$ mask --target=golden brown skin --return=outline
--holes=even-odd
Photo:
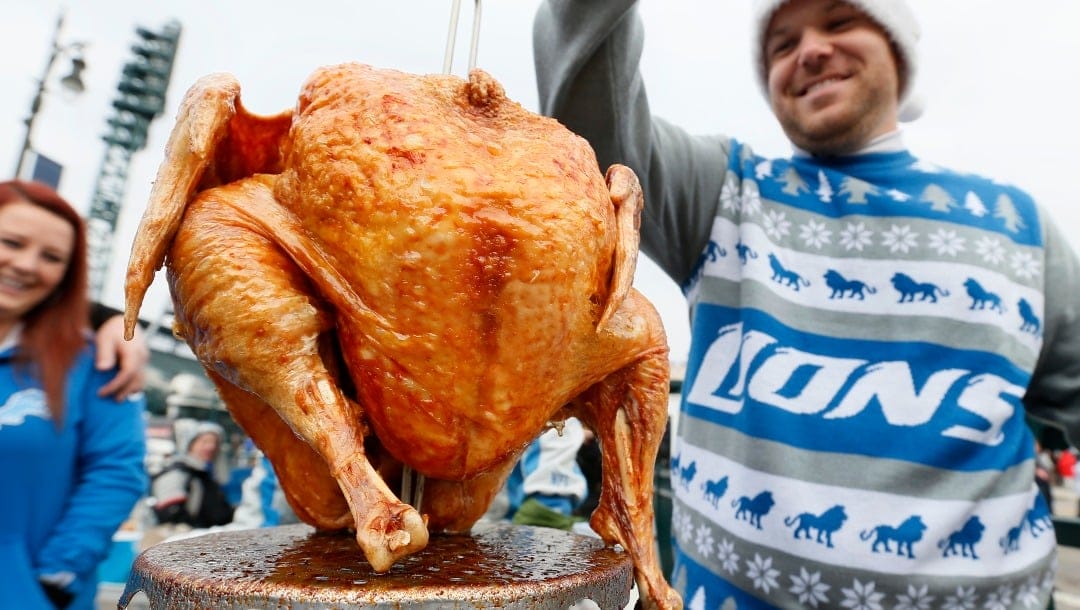
[[[681,600],[664,580],[654,551],[652,496],[653,464],[666,422],[669,377],[666,339],[656,310],[632,287],[643,195],[634,174],[618,165],[601,175],[590,146],[553,120],[535,115],[505,97],[502,87],[483,71],[473,70],[468,81],[449,75],[421,76],[347,63],[317,70],[305,85],[295,111],[264,118],[248,114],[239,103],[239,86],[230,75],[212,75],[199,80],[186,95],[133,247],[128,271],[126,321],[131,329],[152,275],[166,261],[179,332],[213,377],[233,415],[274,463],[290,502],[304,520],[323,529],[355,527],[358,544],[375,570],[385,571],[398,559],[426,546],[429,531],[466,531],[481,516],[523,450],[552,421],[577,415],[600,436],[605,474],[601,502],[590,523],[606,541],[621,544],[632,556],[645,607],[680,608]],[[398,484],[403,464],[427,478],[420,511],[399,500],[388,486]]]

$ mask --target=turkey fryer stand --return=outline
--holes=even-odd
[[[397,562],[387,573],[374,573],[350,533],[319,533],[305,524],[249,530],[220,532],[157,544],[137,556],[117,610],[125,610],[140,590],[146,595],[150,610],[268,609],[281,610],[344,610],[367,609],[403,610],[466,609],[500,609],[504,610],[590,608],[619,610],[630,601],[633,566],[628,554],[603,544],[601,540],[556,529],[505,524],[478,525],[470,535],[433,535],[426,548]]]

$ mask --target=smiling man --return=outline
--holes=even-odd
[[[1080,441],[1080,269],[1076,256],[1041,207],[1019,188],[921,160],[904,145],[900,124],[919,116],[917,20],[901,0],[756,0],[753,9],[751,58],[767,101],[794,147],[791,158],[764,158],[733,136],[697,136],[650,114],[638,67],[644,31],[633,0],[544,0],[533,29],[541,109],[591,141],[601,167],[620,162],[634,168],[646,192],[641,247],[682,287],[690,308],[692,339],[673,456],[675,583],[690,606],[711,608],[1045,608],[1053,585],[1055,544],[1047,506],[1035,487],[1034,439],[1024,420],[1027,414],[1064,428],[1074,442]]]
[[[916,32],[913,18],[902,3],[867,3],[885,14],[886,21],[898,35],[894,38],[866,12],[847,2],[792,2],[773,12],[780,2],[762,3],[758,10],[758,30],[764,33],[763,40],[755,46],[759,68],[773,111],[790,140],[798,147],[816,154],[844,154],[858,150],[863,144],[897,129],[900,92],[908,93]],[[919,111],[915,108],[908,108],[911,115]]]

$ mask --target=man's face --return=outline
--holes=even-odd
[[[897,128],[899,78],[896,58],[886,33],[875,21],[855,7],[840,0],[791,0],[775,13],[766,31],[763,51],[767,68],[768,88],[772,108],[785,132],[795,145],[811,153],[831,155],[855,152],[875,137]]]

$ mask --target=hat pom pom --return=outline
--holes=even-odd
[[[912,122],[919,118],[923,113],[925,109],[925,99],[917,93],[911,92],[901,103],[898,112],[898,121],[907,123]]]

